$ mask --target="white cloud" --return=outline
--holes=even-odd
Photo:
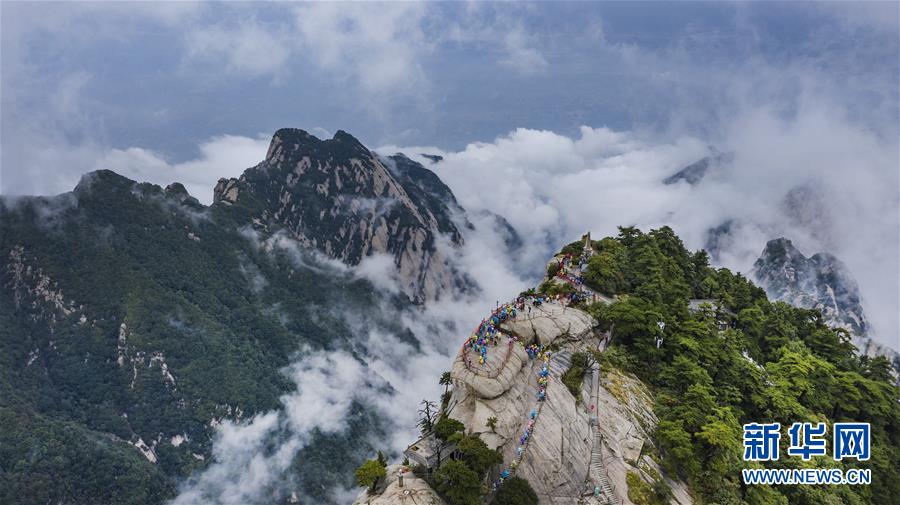
[[[377,288],[392,294],[400,293],[399,274],[393,257],[386,254],[376,254],[367,257],[362,260],[355,270],[359,276],[368,280]]]
[[[549,65],[539,49],[535,47],[522,26],[518,26],[506,32],[503,38],[503,46],[505,50],[505,54],[500,58],[500,63],[523,74],[531,74],[539,72]]]
[[[299,450],[307,444],[313,431],[333,433],[346,429],[346,419],[354,400],[370,401],[379,394],[376,383],[361,363],[345,352],[304,351],[301,358],[287,369],[287,373],[299,385],[296,391],[281,398],[282,409],[258,415],[245,423],[224,422],[218,430],[213,446],[214,462],[194,478],[185,483],[171,505],[188,505],[214,503],[225,505],[243,505],[271,498],[272,488],[282,484]],[[272,440],[280,440],[274,450],[270,450]]]
[[[35,133],[32,144],[22,147],[21,156],[32,168],[27,171],[6,165],[0,178],[5,194],[57,194],[72,190],[84,173],[100,169],[107,169],[140,182],[150,182],[164,186],[174,182],[182,182],[191,195],[206,204],[212,203],[212,190],[219,178],[238,177],[248,168],[255,166],[264,159],[269,143],[268,138],[263,136],[255,138],[231,135],[221,135],[205,141],[197,147],[201,154],[196,158],[180,162],[170,163],[162,154],[139,147],[131,147],[123,149],[109,149],[93,143],[70,145],[56,134],[50,133],[46,139]]]
[[[209,140],[199,145],[200,154],[199,158],[177,163],[169,163],[159,154],[152,151],[137,147],[109,150],[93,163],[94,169],[108,169],[141,182],[152,182],[163,186],[175,181],[183,183],[190,194],[202,202],[208,204],[212,202],[212,189],[220,177],[239,177],[245,169],[256,165],[265,158],[269,140],[263,136],[252,138],[230,135],[223,135]]]
[[[294,28],[305,56],[313,61],[321,68],[343,79],[351,80],[365,91],[381,94],[391,90],[410,93],[427,82],[419,59],[428,51],[430,41],[422,26],[427,7],[421,3],[361,3],[357,4],[335,3],[311,3],[297,6],[294,11]]]
[[[735,153],[734,167],[692,188],[685,184],[663,185],[662,179],[710,152],[704,141],[682,136],[667,141],[653,134],[584,127],[577,138],[546,131],[518,129],[489,143],[473,143],[457,153],[422,147],[405,148],[385,147],[382,152],[438,153],[445,159],[431,167],[452,189],[469,213],[486,210],[505,216],[525,239],[526,247],[519,261],[538,274],[547,256],[587,230],[597,236],[614,235],[618,225],[637,225],[645,229],[670,224],[693,249],[704,247],[708,229],[732,218],[743,224],[736,229],[737,238],[722,255],[723,265],[747,273],[769,239],[787,235],[807,254],[826,250],[844,260],[860,283],[865,308],[880,340],[896,347],[898,323],[898,284],[883,279],[899,279],[897,251],[900,247],[898,205],[898,143],[849,120],[837,104],[808,97],[791,117],[766,107],[745,109],[722,129],[719,148]],[[781,203],[789,190],[807,183],[818,186],[832,218],[800,223],[786,216]],[[491,251],[503,249],[488,247],[468,267],[471,271],[491,261]],[[495,280],[500,284],[517,285],[515,277]],[[492,266],[477,275],[510,270]]]
[[[542,40],[534,30],[529,30],[524,20],[531,7],[524,4],[496,4],[472,2],[466,5],[466,9],[459,13],[459,17],[446,17],[440,20],[442,29],[436,32],[440,41],[466,45],[478,52],[492,54],[499,65],[522,75],[536,74],[550,66],[544,55]],[[602,38],[600,26],[593,26],[588,32],[589,36]]]
[[[431,84],[425,65],[426,59],[437,47],[446,42],[470,44],[479,49],[496,53],[498,63],[525,75],[543,70],[548,64],[535,38],[518,19],[517,9],[491,9],[490,20],[482,19],[481,9],[466,10],[465,22],[458,23],[446,17],[447,12],[433,5],[409,2],[389,3],[341,3],[314,2],[291,6],[289,12],[275,21],[264,24],[239,10],[221,23],[195,29],[186,38],[186,63],[202,62],[215,73],[217,64],[224,63],[224,70],[246,76],[270,75],[280,79],[286,71],[288,61],[301,62],[309,71],[324,72],[339,82],[351,84],[353,89],[372,100],[422,98],[429,93]]]
[[[373,3],[309,3],[282,9],[275,20],[264,23],[238,9],[227,11],[222,22],[197,28],[186,36],[185,65],[202,64],[204,69],[215,74],[226,73],[246,77],[271,76],[280,80],[288,74],[289,63],[302,65],[305,72],[325,72],[333,79],[350,84],[357,92],[382,98],[420,94],[427,81],[420,59],[430,46],[429,38],[421,27],[427,9],[424,5],[412,3],[377,4]]]
[[[283,32],[281,27],[273,25],[264,25],[252,17],[235,22],[231,27],[216,26],[204,27],[190,33],[186,41],[187,51],[186,58],[193,63],[199,61],[207,65],[216,65],[223,61],[228,72],[250,77],[266,75],[278,75],[283,72],[291,51],[291,47],[286,39],[290,36]]]
[[[842,2],[823,2],[814,4],[816,8],[831,16],[850,30],[879,30],[896,37],[900,31],[900,8],[896,2],[874,1]]]

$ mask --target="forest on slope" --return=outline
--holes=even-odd
[[[393,315],[371,310],[371,306],[398,310],[409,302],[387,298],[369,283],[294,246],[277,228],[252,227],[236,206],[202,206],[177,183],[167,188],[136,182],[107,170],[86,175],[74,192],[55,196],[0,200],[0,503],[49,503],[160,504],[175,496],[179,485],[214,462],[213,442],[219,423],[244,421],[281,406],[279,398],[297,387],[285,369],[303,349],[353,349],[363,361],[366,350],[355,336],[374,326],[418,344]],[[351,485],[353,464],[372,448],[369,437],[383,436],[386,426],[363,405],[353,402],[346,433],[315,433],[295,458],[296,489],[325,504],[332,498],[322,482]],[[340,311],[359,313],[352,329]],[[281,488],[271,495],[283,498]]]
[[[689,252],[672,229],[665,227],[645,233],[633,227],[620,227],[618,236],[591,242],[595,253],[588,261],[584,283],[601,293],[618,296],[615,304],[595,304],[586,308],[607,328],[613,328],[613,345],[598,357],[607,364],[630,370],[654,388],[659,417],[655,453],[667,470],[686,479],[702,503],[731,504],[882,504],[895,502],[900,493],[900,388],[895,386],[887,358],[858,356],[846,330],[827,327],[820,312],[768,301],[764,292],[741,274],[710,266],[706,251]],[[825,422],[830,434],[833,423],[846,421],[871,422],[871,460],[863,462],[816,457],[806,461],[798,457],[785,457],[788,440],[786,429],[794,422]],[[740,481],[741,469],[757,467],[788,468],[871,468],[872,485],[852,486],[747,486]],[[742,461],[742,423],[781,422],[781,460],[761,464]],[[579,255],[582,241],[567,245],[563,252]],[[693,299],[710,300],[692,310],[688,303]]]

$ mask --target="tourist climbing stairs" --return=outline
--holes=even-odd
[[[550,361],[549,368],[551,376],[561,379],[562,375],[568,370],[572,362],[572,352],[569,348],[554,352]]]
[[[592,448],[590,462],[590,473],[594,481],[594,485],[599,487],[601,491],[601,495],[609,505],[621,505],[621,502],[612,485],[610,482],[603,464],[601,451],[602,437],[598,429],[594,426],[594,438]]]
[[[499,482],[495,482],[491,493],[483,498],[483,503],[491,503],[498,485],[502,483],[503,479],[514,476],[518,467],[524,459],[529,445],[532,439],[530,435],[533,431],[540,416],[541,411],[546,403],[543,401],[537,400],[533,410],[534,415],[525,419],[519,433],[525,433],[527,429],[529,434],[524,441],[521,441],[513,464],[511,464],[508,470],[501,471],[501,478]],[[572,354],[571,350],[565,350],[550,353],[547,365],[549,376],[552,379],[560,380],[563,373],[570,367],[572,359]],[[536,363],[540,369],[541,360],[537,358]],[[528,427],[530,423],[532,428]]]

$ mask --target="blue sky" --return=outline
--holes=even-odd
[[[623,2],[619,3],[301,3],[75,2],[1,2],[0,13],[0,189],[3,194],[52,194],[70,190],[85,171],[108,167],[133,178],[163,184],[179,179],[196,197],[208,202],[217,177],[233,177],[262,160],[271,133],[284,126],[301,127],[323,137],[345,129],[371,147],[416,152],[443,152],[448,162],[433,167],[469,209],[490,210],[505,215],[523,234],[536,239],[535,259],[586,229],[611,234],[617,224],[673,225],[691,247],[703,247],[706,229],[732,218],[747,224],[726,265],[746,272],[768,239],[787,234],[806,254],[830,250],[846,261],[862,285],[866,307],[884,341],[897,345],[900,206],[898,131],[900,75],[900,8],[896,2],[756,3]],[[696,189],[661,187],[660,178],[709,153],[711,148],[738,153],[730,177]],[[830,214],[807,224],[791,221],[780,211],[785,193],[798,186],[815,186]],[[512,182],[503,195],[480,183],[485,175]]]

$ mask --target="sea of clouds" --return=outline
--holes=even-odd
[[[798,110],[789,120],[766,108],[750,111],[728,126],[713,146],[695,137],[678,137],[664,141],[638,132],[582,127],[579,135],[571,137],[550,131],[518,129],[491,142],[472,143],[456,153],[428,147],[384,147],[381,152],[400,150],[430,167],[449,185],[467,212],[487,210],[506,217],[526,243],[519,257],[508,260],[519,264],[518,272],[535,275],[549,255],[589,230],[596,238],[616,234],[618,226],[636,225],[644,229],[670,225],[692,250],[705,247],[709,230],[731,220],[731,235],[718,252],[718,264],[747,274],[771,238],[788,237],[807,256],[820,252],[832,253],[845,262],[860,285],[863,306],[871,323],[874,338],[897,349],[898,325],[900,226],[898,180],[898,140],[886,139],[823,107]],[[733,153],[733,161],[711,171],[695,186],[684,182],[668,185],[662,181],[685,166],[717,152]],[[790,191],[803,190],[803,211],[790,211],[784,200]],[[439,154],[445,159],[433,165],[418,153]]]

